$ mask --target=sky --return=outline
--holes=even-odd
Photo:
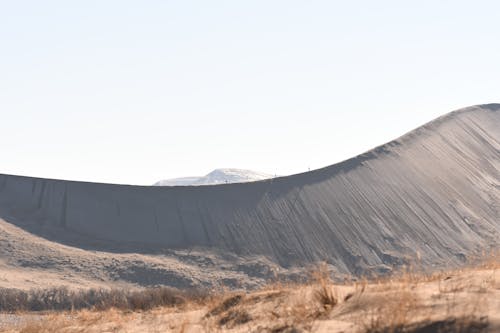
[[[298,173],[336,163],[391,140],[447,112],[471,105],[500,101],[500,1],[293,1],[217,1],[128,1],[120,0],[50,1],[0,0],[0,173],[99,182],[148,185],[165,178],[203,175],[216,168],[243,168],[280,175]]]

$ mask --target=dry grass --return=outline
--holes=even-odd
[[[86,309],[104,310],[114,308],[125,310],[148,310],[156,307],[165,306],[177,306],[193,300],[202,300],[209,295],[205,292],[200,291],[194,292],[187,292],[165,287],[152,288],[137,290],[113,290],[101,289],[73,290],[63,287],[58,288],[44,289],[33,289],[28,291],[24,291],[15,289],[0,289],[0,312],[31,311],[64,311]]]
[[[76,313],[72,312],[64,313],[53,313],[46,315],[43,319],[29,322],[22,326],[19,330],[20,333],[44,333],[67,332],[98,332],[99,330],[106,331],[120,331],[127,323],[131,319],[124,312],[114,309],[104,311],[93,311],[83,310]]]
[[[325,311],[329,311],[339,303],[338,294],[336,289],[331,279],[330,274],[325,264],[321,264],[317,270],[312,273],[313,279],[313,283],[317,286],[314,295],[317,301],[318,301]]]
[[[465,268],[428,274],[418,270],[407,268],[391,276],[371,280],[361,279],[351,283],[337,284],[332,281],[326,265],[321,265],[312,272],[310,281],[302,284],[277,282],[253,292],[233,292],[225,290],[214,294],[189,294],[169,289],[151,289],[139,291],[102,291],[72,292],[67,290],[53,291],[32,291],[24,294],[11,291],[0,293],[0,305],[2,309],[30,311],[34,309],[52,309],[50,313],[41,315],[41,319],[32,320],[24,324],[5,328],[5,332],[123,332],[219,332],[224,331],[247,332],[340,332],[381,333],[486,332],[496,305],[500,308],[500,302],[494,302],[500,295],[497,270],[500,266],[500,260],[496,257]],[[330,321],[337,324],[329,326]]]
[[[500,257],[497,252],[493,252],[469,260],[469,264],[458,269],[440,271],[429,274],[422,270],[417,270],[408,267],[390,277],[379,278],[374,281],[371,290],[383,294],[384,299],[372,306],[366,307],[361,313],[366,318],[359,331],[365,333],[412,333],[420,332],[424,333],[443,332],[486,332],[488,325],[488,317],[481,314],[487,313],[487,298],[482,296],[497,289],[496,271],[500,266]],[[420,290],[433,284],[437,284],[437,294],[432,295],[432,299],[444,299],[442,319],[435,319],[436,315],[432,311],[437,308],[437,304],[424,304],[419,297]],[[463,278],[465,276],[482,272],[489,270],[489,274],[477,281]],[[418,317],[421,321],[415,321]]]
[[[383,300],[380,300],[379,304],[367,311],[363,325],[362,331],[368,333],[373,333],[386,332],[390,333],[403,332],[399,329],[402,327],[408,326],[412,318],[413,313],[419,305],[419,300],[415,294],[408,290],[405,287],[391,295],[385,295]]]

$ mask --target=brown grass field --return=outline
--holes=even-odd
[[[464,268],[428,273],[413,269],[407,269],[384,278],[358,279],[338,284],[332,282],[324,266],[320,266],[312,273],[310,282],[300,284],[272,283],[259,290],[248,292],[227,291],[187,293],[164,288],[133,291],[69,291],[63,288],[50,291],[34,291],[22,294],[2,290],[0,300],[0,332],[21,332],[25,333],[46,332],[281,332],[344,332],[379,333],[500,332],[500,258],[496,255]]]

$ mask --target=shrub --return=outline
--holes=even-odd
[[[105,309],[114,308],[126,310],[147,310],[155,307],[164,306],[174,306],[183,304],[190,300],[200,300],[208,295],[202,291],[187,293],[171,288],[163,287],[151,288],[139,290],[98,289],[78,290],[70,290],[64,287],[59,288],[41,289],[34,289],[27,291],[4,288],[0,289],[0,312],[28,311],[67,310],[92,309],[105,310]]]

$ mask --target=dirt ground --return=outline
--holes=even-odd
[[[0,314],[0,332],[242,332],[432,332],[500,332],[500,265],[496,262],[486,266],[436,273],[431,275],[407,272],[393,277],[370,281],[360,280],[339,285],[332,283],[327,274],[319,269],[315,274],[313,282],[299,285],[279,284],[269,285],[257,291],[245,293],[227,292],[216,294],[201,302],[189,301],[179,306],[156,308],[152,310],[135,312],[112,309],[101,311],[86,310],[70,312]]]

